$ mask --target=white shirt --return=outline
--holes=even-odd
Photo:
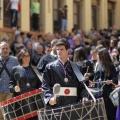
[[[15,32],[15,36],[16,35],[20,34],[21,31],[20,30],[16,30]]]
[[[11,9],[13,9],[18,10],[18,6],[19,0],[10,0],[11,4]]]

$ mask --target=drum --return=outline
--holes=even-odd
[[[71,105],[60,107],[55,109],[47,110],[40,110],[38,113],[39,120],[79,120],[77,119],[82,120],[107,120],[106,112],[105,109],[104,102],[103,98],[98,99],[96,100],[96,104],[94,108],[95,109],[91,109],[93,106],[93,101],[89,101],[84,103],[79,103]]]
[[[5,120],[7,119],[8,120],[23,120],[36,116],[38,111],[39,111],[39,110],[44,108],[44,103],[42,95],[42,89],[36,89],[36,90],[28,92],[24,94],[22,94],[18,96],[12,98],[8,100],[1,102],[0,105],[3,115]]]
[[[110,93],[110,95],[109,96],[114,106],[119,106],[120,104],[120,87],[119,87],[115,89]]]

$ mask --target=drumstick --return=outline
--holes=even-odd
[[[101,81],[99,82],[92,82],[95,83],[106,83],[106,81]],[[112,83],[111,84],[115,86],[117,85],[113,83]]]
[[[88,74],[89,68],[89,66],[87,66],[86,74],[87,72]],[[86,80],[88,80],[87,78]],[[90,80],[89,81],[90,83]]]
[[[115,86],[117,85],[113,83],[112,83],[111,84]]]
[[[115,86],[117,85],[112,82],[111,84]],[[105,82],[106,82],[106,81],[105,80]]]
[[[89,67],[88,65],[87,68],[86,73],[88,73]]]
[[[53,87],[53,89],[54,99],[56,99],[56,95],[59,93],[60,89],[60,84],[55,84]]]
[[[97,83],[105,83],[106,81],[94,82],[96,81],[92,81],[90,82]]]

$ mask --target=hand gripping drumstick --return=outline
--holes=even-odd
[[[54,99],[56,99],[56,95],[59,93],[61,85],[60,87],[60,84],[55,84],[53,87],[53,89]]]

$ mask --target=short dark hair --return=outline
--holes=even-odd
[[[51,44],[47,44],[45,47],[45,49],[50,48],[51,48]]]
[[[23,32],[21,32],[20,35],[22,36],[26,33]]]
[[[67,8],[69,6],[65,5],[64,7]]]
[[[61,45],[65,46],[66,50],[69,49],[70,49],[70,45],[67,39],[61,38],[63,39],[58,39],[58,43],[57,41],[56,46],[61,46]]]
[[[27,37],[30,38],[32,37],[32,34],[28,33],[27,32]]]
[[[42,35],[41,34],[37,36],[39,38],[37,39],[42,38]]]
[[[30,64],[31,62],[31,55],[29,51],[25,48],[21,50],[18,54],[18,60],[21,66],[23,62],[22,59],[23,55],[27,52],[29,53],[30,57]]]

